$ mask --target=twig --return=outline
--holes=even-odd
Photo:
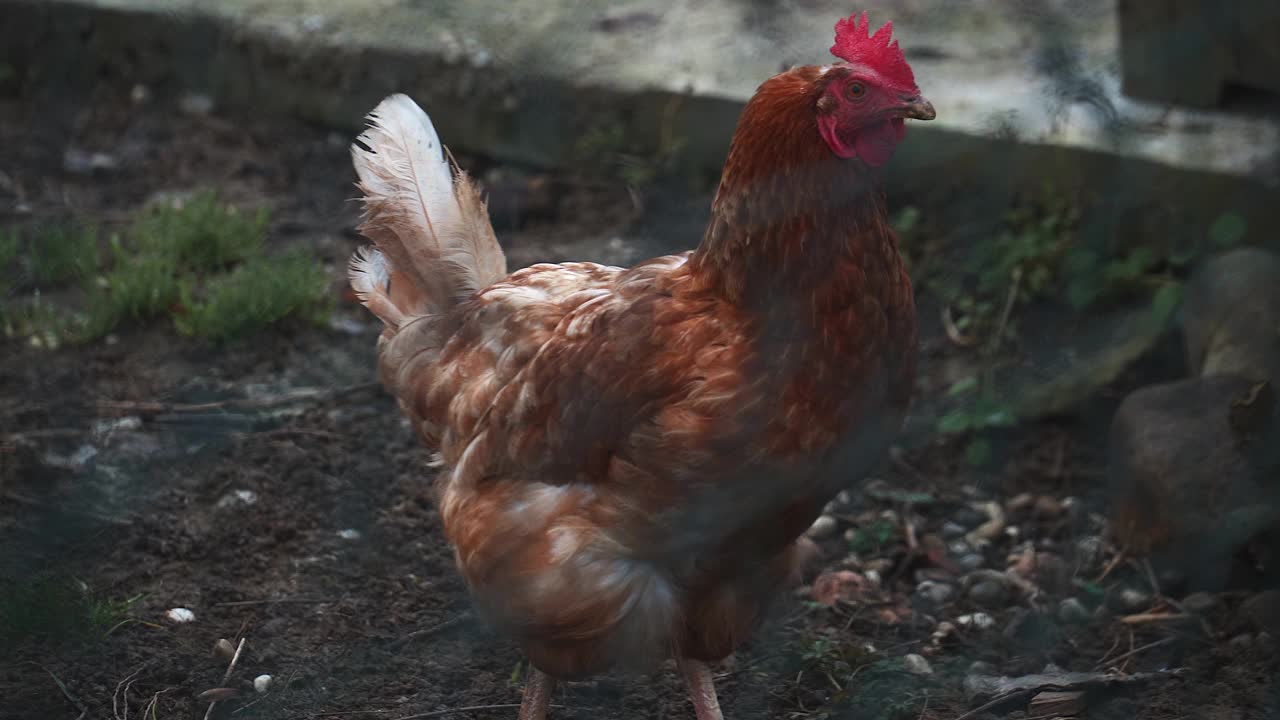
[[[1020,690],[998,696],[978,707],[955,718],[955,720],[970,720],[981,715],[987,711],[999,706],[1026,698],[1039,691],[1038,690]]]
[[[353,385],[331,390],[305,388],[278,395],[259,398],[239,398],[203,403],[168,403],[153,401],[122,401],[102,400],[97,403],[98,410],[122,414],[141,414],[146,415],[203,413],[235,409],[240,410],[258,410],[305,402],[320,402],[374,389],[380,388],[382,384],[374,382]]]
[[[990,352],[991,357],[996,355],[1003,341],[1003,337],[1014,305],[1016,300],[1022,277],[1023,271],[1021,266],[1014,266],[1012,274],[1012,279],[992,344]]]
[[[238,607],[275,604],[318,604],[338,602],[339,600],[332,598],[282,598],[278,599],[269,599],[253,600],[233,601],[214,603],[213,607]]]
[[[431,627],[414,631],[392,643],[390,649],[397,652],[415,640],[431,636],[452,628],[460,624],[471,621],[473,617],[470,612],[466,612]]]
[[[229,680],[241,655],[247,639],[247,637],[241,637],[234,654],[225,673],[221,684],[225,686]],[[216,699],[210,702],[205,714],[204,720],[209,720],[218,702]]]
[[[42,664],[31,662],[45,671],[53,680],[63,695],[76,709],[80,710],[80,714],[76,720],[82,720],[87,713],[87,710],[81,702],[71,694],[62,680],[48,668]]]
[[[441,717],[453,714],[485,710],[494,710],[519,709],[520,704],[498,704],[469,706],[435,711],[407,716],[396,719],[399,720],[421,720],[425,718]],[[567,706],[551,704],[546,707],[550,708],[562,709]]]
[[[1182,613],[1153,612],[1129,615],[1118,618],[1120,622],[1131,625],[1134,624],[1142,624],[1150,622],[1177,621],[1182,621],[1191,619],[1190,615]]]
[[[1096,583],[1100,582],[1106,578],[1126,557],[1126,550],[1122,547],[1118,552],[1104,568],[1101,574],[1093,581]]]
[[[27,506],[50,510],[68,515],[82,517],[118,526],[130,526],[134,523],[130,519],[112,517],[84,510],[79,510],[51,504],[9,490],[0,493],[0,497]]]
[[[1133,649],[1109,659],[1105,658],[1097,663],[1096,667],[1100,669],[1109,664],[1113,665],[1118,662],[1129,658],[1148,650],[1168,644],[1176,640],[1177,636],[1170,636]]]

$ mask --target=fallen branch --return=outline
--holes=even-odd
[[[1180,676],[1184,672],[1181,668],[1174,670],[1135,674],[1122,676],[1109,674],[1074,672],[1054,674],[1047,673],[1023,676],[1018,678],[979,676],[965,681],[966,688],[973,697],[995,696],[980,706],[959,716],[954,720],[970,720],[998,707],[1032,697],[1044,691],[1062,692],[1100,688],[1112,685],[1139,683]]]
[[[441,717],[458,713],[471,712],[485,710],[496,710],[519,709],[521,704],[498,704],[469,706],[435,711],[407,716],[396,719],[399,720],[421,720],[428,718]],[[568,706],[551,704],[547,706],[549,708],[562,709]]]
[[[304,388],[278,395],[256,398],[238,398],[202,403],[168,403],[152,401],[122,401],[102,400],[97,403],[98,411],[112,414],[123,415],[199,414],[232,410],[263,410],[296,404],[321,402],[381,388],[381,383],[373,382],[353,385],[330,390],[314,388]]]
[[[54,511],[73,516],[77,516],[119,526],[129,526],[133,524],[131,520],[124,518],[119,518],[103,515],[89,511],[74,509],[58,505],[53,505],[34,498],[19,494],[13,491],[5,491],[0,493],[0,497],[20,504]]]
[[[1130,625],[1137,624],[1142,624],[1152,622],[1179,622],[1193,619],[1192,615],[1181,613],[1155,612],[1148,612],[1129,615],[1118,618],[1119,622]]]
[[[437,634],[474,619],[470,612],[465,612],[460,615],[430,627],[414,631],[392,643],[389,648],[393,651],[399,651],[413,641]]]
[[[1170,637],[1164,638],[1130,650],[1123,653],[1112,658],[1105,658],[1097,663],[1096,667],[1100,669],[1109,664],[1113,665],[1118,662],[1129,658],[1151,649],[1165,645],[1170,643],[1177,639],[1176,635]]]
[[[318,604],[339,602],[339,600],[332,598],[282,598],[278,599],[249,600],[214,603],[214,607],[238,607],[275,604]]]

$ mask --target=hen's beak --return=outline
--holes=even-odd
[[[932,120],[936,118],[936,113],[931,103],[918,94],[916,96],[905,99],[905,103],[899,108],[900,117],[922,120]]]

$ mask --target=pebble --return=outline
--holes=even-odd
[[[969,599],[976,604],[990,608],[999,608],[1005,605],[1009,596],[1009,588],[1007,583],[990,580],[984,580],[974,584],[969,588],[968,595]]]
[[[998,670],[994,664],[984,661],[978,660],[970,664],[968,668],[968,674],[982,676],[992,676],[997,674]]]
[[[970,553],[959,558],[957,563],[963,572],[971,572],[983,568],[985,564],[985,558],[981,555],[974,553]]]
[[[1126,612],[1130,613],[1142,611],[1150,606],[1152,598],[1148,593],[1134,588],[1125,588],[1111,598],[1111,607],[1118,612]]]
[[[953,522],[963,527],[966,532],[980,525],[989,520],[989,516],[981,510],[968,506],[963,506],[953,515]]]
[[[1254,637],[1246,632],[1230,639],[1228,643],[1229,647],[1237,651],[1246,651],[1252,648],[1254,644]]]
[[[178,102],[179,108],[183,113],[191,115],[207,115],[211,113],[214,107],[214,100],[208,95],[197,93],[189,93],[183,95]]]
[[[1196,592],[1187,596],[1182,600],[1181,605],[1189,612],[1198,614],[1202,614],[1214,608],[1217,604],[1217,599],[1213,594],[1202,592]]]
[[[224,661],[230,661],[234,656],[235,647],[227,638],[221,638],[215,644],[212,651],[213,656]]]
[[[968,543],[961,539],[951,541],[947,546],[948,553],[955,556],[962,556],[971,553],[971,548]]]
[[[916,595],[922,599],[936,607],[946,604],[954,595],[954,588],[948,584],[929,580],[925,580],[918,585],[916,589]]]
[[[941,526],[941,536],[947,539],[953,539],[961,537],[967,532],[968,528],[954,521],[947,521]]]
[[[177,623],[188,623],[195,620],[195,616],[194,612],[186,608],[181,607],[177,607],[166,612],[166,617],[171,621]]]
[[[810,538],[817,539],[821,539],[831,535],[837,530],[837,519],[830,515],[820,515],[813,523],[806,533]]]
[[[1091,614],[1081,601],[1073,597],[1068,597],[1059,604],[1057,615],[1059,620],[1065,624],[1083,624],[1088,622],[1091,617]]]
[[[361,533],[357,530],[348,528],[342,530],[337,533],[340,538],[346,540],[356,540],[361,537]]]
[[[987,629],[995,625],[995,619],[989,614],[982,612],[960,615],[956,620],[959,625],[964,626],[971,626],[980,629]]]
[[[914,653],[906,655],[903,659],[907,670],[913,674],[922,675],[932,674],[933,670],[930,664],[923,656]]]
[[[255,691],[259,694],[266,694],[270,688],[273,679],[271,675],[267,674],[263,674],[254,678],[253,684]]]
[[[1103,543],[1101,538],[1097,536],[1087,536],[1077,541],[1075,548],[1079,565],[1083,568],[1088,568],[1092,567],[1100,560],[1103,548]]]

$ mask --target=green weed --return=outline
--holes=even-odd
[[[0,639],[9,645],[27,641],[63,642],[72,641],[84,642],[102,639],[123,625],[134,621],[129,614],[131,608],[143,596],[139,595],[126,599],[113,599],[94,593],[81,583],[70,578],[47,576],[30,581],[10,583],[0,586]]]
[[[131,232],[132,249],[138,255],[169,259],[178,271],[198,274],[218,271],[261,254],[266,233],[268,214],[263,210],[251,215],[220,203],[216,194],[205,190],[179,203],[158,205],[146,212],[135,222]]]
[[[314,259],[303,253],[291,252],[276,258],[257,258],[246,263],[229,273],[210,280],[201,293],[190,280],[182,285],[181,295],[184,311],[174,316],[175,325],[180,332],[220,343],[251,335],[290,317],[295,317],[307,321],[315,321],[327,316],[327,273]]]

